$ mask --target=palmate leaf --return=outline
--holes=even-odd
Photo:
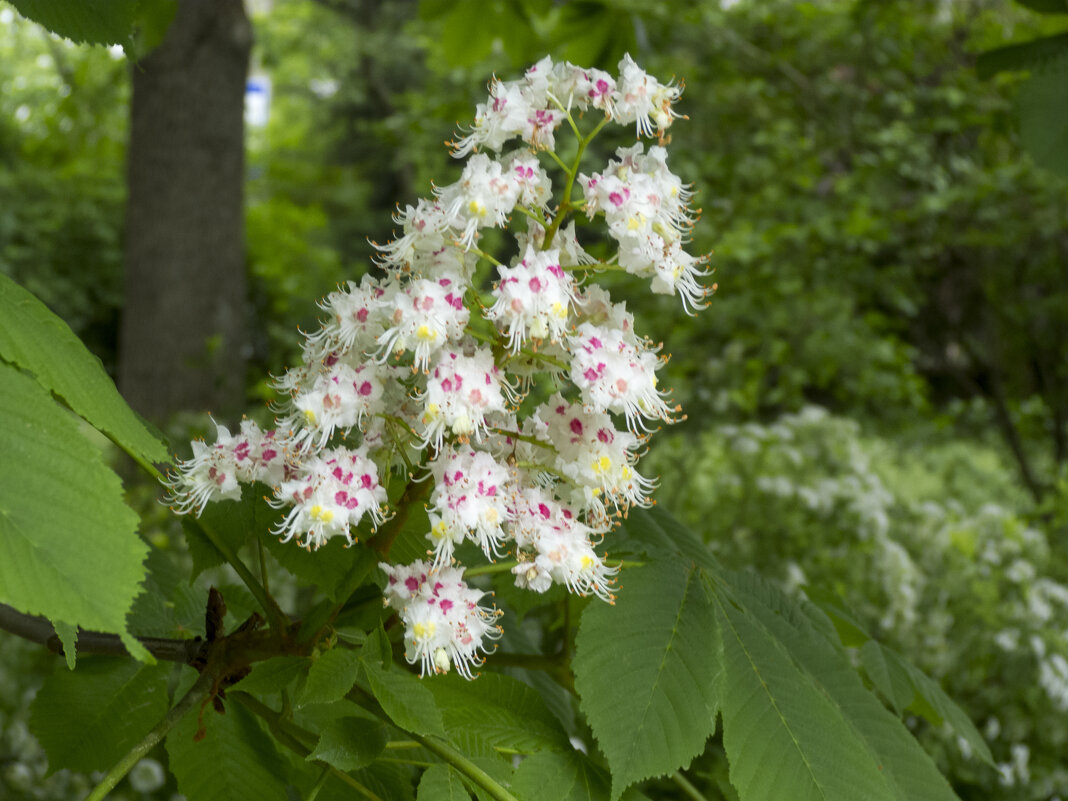
[[[143,665],[124,657],[93,656],[84,659],[76,673],[61,668],[52,674],[37,693],[31,708],[31,729],[48,755],[50,772],[63,767],[84,773],[108,768],[140,740],[166,714],[169,704],[166,689],[170,665]]]
[[[445,765],[431,765],[423,774],[418,785],[417,801],[470,801],[471,796],[465,788],[459,773]]]
[[[226,714],[218,714],[210,704],[203,708],[203,715],[198,715],[199,709],[193,709],[167,734],[166,745],[170,767],[177,780],[179,792],[193,801],[287,801],[286,778],[282,770],[283,761],[272,740],[260,727],[256,719],[239,704],[231,702],[226,705]],[[204,736],[198,740],[194,739],[201,722],[204,727]]]
[[[308,761],[321,760],[343,771],[350,771],[370,765],[384,749],[387,739],[386,731],[382,725],[360,717],[341,717],[327,724],[322,730],[319,741],[312,753],[307,757]]]
[[[510,790],[523,801],[608,801],[611,794],[611,782],[607,771],[595,765],[580,752],[570,749],[566,751],[540,752],[526,757],[517,768]],[[623,801],[639,801],[646,798],[633,787],[622,795]]]
[[[705,741],[713,733],[719,700],[718,673],[720,669],[716,618],[703,586],[702,572],[695,564],[665,560],[627,571],[623,576],[616,606],[592,602],[583,614],[573,666],[581,707],[612,770],[612,799],[637,780],[672,772],[688,763],[703,749]]]
[[[1020,88],[1017,104],[1017,114],[1019,121],[1022,144],[1037,165],[1068,179],[1068,50],[1062,50],[1062,55],[1044,69],[1033,74]]]
[[[311,665],[298,705],[331,703],[340,699],[351,690],[356,681],[360,656],[354,651],[338,647],[322,654]]]
[[[0,601],[28,613],[41,615],[75,626],[120,634],[129,648],[140,655],[144,649],[126,633],[125,620],[145,573],[142,563],[149,549],[136,534],[138,517],[123,501],[121,480],[100,462],[99,453],[80,433],[74,417],[54,403],[46,391],[30,377],[10,365],[0,364],[0,458]]]
[[[361,673],[366,679],[372,695],[378,700],[387,716],[401,729],[424,735],[446,736],[441,713],[430,690],[415,676],[402,670],[394,669],[390,662],[388,668],[383,666],[389,655],[384,650],[383,636],[370,637],[361,652]]]
[[[455,740],[464,732],[475,735],[492,747],[501,747],[526,752],[544,749],[570,749],[568,737],[537,691],[516,679],[501,674],[485,673],[472,682],[454,675],[429,677],[422,682],[433,694],[436,705],[441,711],[446,732]]]
[[[40,384],[62,399],[69,407],[92,425],[141,458],[153,462],[171,461],[166,448],[144,425],[120,395],[98,359],[90,353],[64,322],[47,309],[37,298],[0,273],[0,359],[19,366],[32,373]],[[35,5],[68,8],[80,7],[88,4],[43,2]]]
[[[865,688],[834,637],[832,623],[814,609],[806,611],[774,588],[749,575],[725,574],[709,578],[722,628],[725,669],[723,688],[724,743],[730,765],[730,778],[743,801],[771,801],[787,797],[798,800],[845,801],[858,798],[875,801],[951,801],[957,797],[904,725]]]

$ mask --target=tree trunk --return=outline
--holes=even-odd
[[[176,15],[162,45],[133,66],[133,90],[128,165],[128,199],[125,233],[125,302],[120,337],[119,386],[128,401],[145,416],[158,422],[178,410],[210,410],[220,414],[234,413],[243,406],[248,335],[243,206],[244,152],[243,102],[253,33],[241,0],[179,0]]]

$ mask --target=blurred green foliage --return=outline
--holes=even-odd
[[[793,590],[815,585],[843,595],[878,635],[941,680],[984,730],[1003,769],[1000,778],[965,759],[958,744],[917,722],[962,797],[1029,801],[1066,793],[1068,670],[1065,534],[1068,529],[1068,300],[1068,184],[1037,167],[1022,151],[1012,115],[1022,73],[1007,71],[983,81],[975,71],[975,53],[1056,33],[1059,18],[1033,15],[1005,0],[915,3],[893,0],[637,2],[288,0],[255,17],[255,68],[273,81],[270,123],[248,133],[247,244],[257,331],[255,363],[279,373],[299,348],[296,330],[317,318],[316,298],[373,268],[371,243],[391,237],[393,211],[458,174],[440,144],[470,118],[486,74],[507,78],[544,54],[610,70],[627,50],[653,74],[685,77],[688,87],[679,108],[691,118],[673,129],[672,170],[695,184],[704,214],[693,250],[712,250],[719,291],[704,314],[688,319],[675,299],[649,296],[638,281],[618,280],[643,330],[674,354],[663,376],[689,415],[685,432],[658,444],[642,472],[662,474],[659,500],[701,529],[725,562],[759,568]],[[0,269],[40,296],[112,367],[121,297],[123,170],[129,66],[116,51],[81,48],[53,39],[0,4]],[[23,761],[18,699],[4,697],[4,747],[17,765]],[[28,672],[28,658],[4,647],[9,673]],[[723,765],[706,755],[694,775],[715,775]],[[1050,101],[1024,95],[1033,112]],[[265,381],[249,394],[268,396]]]

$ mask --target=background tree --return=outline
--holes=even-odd
[[[248,356],[247,299],[243,204],[244,170],[243,101],[253,34],[241,0],[181,0],[162,44],[132,66],[132,104],[128,158],[128,194],[125,227],[125,294],[118,373],[119,387],[137,410],[157,421],[180,409],[209,409],[227,413],[239,407],[245,395],[245,363]]]

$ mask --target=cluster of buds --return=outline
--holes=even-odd
[[[591,279],[613,269],[651,280],[652,292],[677,295],[688,312],[703,306],[708,290],[699,284],[705,260],[682,250],[698,214],[689,207],[692,191],[667,167],[666,131],[678,116],[673,107],[682,88],[653,79],[626,56],[616,75],[543,59],[516,82],[493,81],[471,129],[453,144],[454,156],[468,158],[460,179],[395,215],[403,234],[379,248],[378,273],[339,289],[319,304],[328,317],[305,341],[303,363],[274,381],[281,398],[274,430],[263,431],[247,420],[236,437],[219,425],[216,444],[193,443],[193,455],[169,481],[176,512],[199,514],[208,501],[240,497],[241,484],[259,481],[273,488],[272,504],[283,511],[274,533],[313,551],[335,536],[351,544],[389,519],[385,484],[392,474],[433,483],[428,495],[427,560],[408,565],[381,564],[388,581],[383,597],[404,622],[407,659],[425,672],[455,670],[469,678],[500,631],[495,610],[479,605],[485,593],[465,583],[456,548],[470,542],[522,587],[540,593],[556,584],[612,602],[615,566],[596,551],[631,506],[647,506],[653,483],[635,468],[652,430],[677,415],[655,375],[666,359],[634,330],[634,317]],[[659,142],[620,148],[601,172],[582,174],[579,162],[592,138],[613,121]],[[583,249],[581,230],[603,216],[615,254],[599,260]],[[515,255],[503,262],[479,248],[485,228],[512,229]],[[562,125],[579,139],[573,164],[566,164],[554,149]],[[559,167],[565,185],[556,201],[549,170]],[[488,152],[515,146],[495,159]],[[587,114],[595,124],[583,135]]]

